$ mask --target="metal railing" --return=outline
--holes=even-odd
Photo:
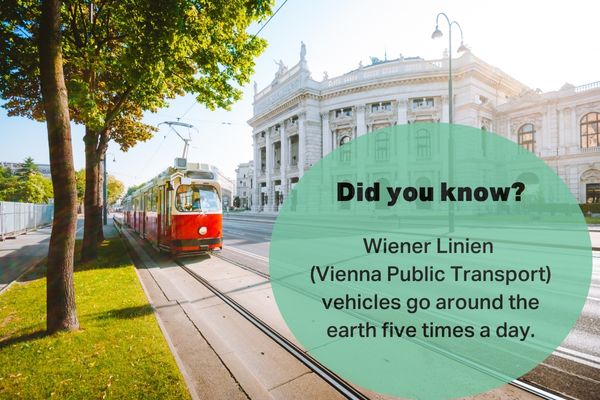
[[[52,223],[54,205],[48,204],[38,204],[24,203],[6,202],[0,201],[0,241],[8,237],[13,237]]]

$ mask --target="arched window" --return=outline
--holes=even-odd
[[[340,161],[343,162],[350,162],[351,158],[351,153],[350,148],[351,147],[346,145],[351,141],[351,137],[348,135],[344,135],[340,138],[339,143],[340,148],[341,146],[340,153]]]
[[[350,136],[345,135],[341,137],[339,144],[341,146],[350,142],[351,139]]]
[[[600,146],[600,113],[596,112],[590,112],[582,117],[580,123],[581,145],[582,148],[587,148]]]
[[[521,126],[518,131],[518,143],[523,147],[529,151],[534,153],[534,136],[535,132],[534,125],[530,123],[528,123]]]

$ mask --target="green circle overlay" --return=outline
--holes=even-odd
[[[576,200],[556,173],[532,153],[498,135],[470,127],[437,123],[424,123],[389,127],[358,137],[327,155],[308,170],[289,194],[278,215],[270,244],[270,275],[276,302],[289,328],[307,352],[343,378],[373,391],[409,398],[439,399],[473,395],[502,385],[532,370],[559,346],[578,318],[587,296],[592,270],[591,246],[586,224]],[[471,270],[546,270],[550,269],[550,281],[496,282],[454,281],[452,265]],[[444,182],[457,187],[509,187],[517,181],[525,184],[520,201],[516,201],[516,188],[511,188],[506,201],[441,201],[440,185]],[[398,242],[431,242],[427,252],[367,253],[364,241],[372,238]],[[338,182],[362,183],[364,188],[380,183],[380,201],[337,201]],[[444,282],[386,280],[389,266],[408,271],[428,266],[445,272]],[[381,271],[381,281],[343,281],[311,275],[313,268],[332,266],[338,274],[351,270]],[[439,298],[494,299],[501,295],[502,309],[442,309]],[[388,205],[387,187],[433,187],[433,201],[406,201],[402,194],[395,205]],[[449,241],[464,242],[492,242],[493,253],[437,253],[437,240],[442,251]],[[540,301],[537,309],[510,309],[508,298],[515,295]],[[407,337],[410,328],[405,328],[402,337],[382,337],[384,322],[392,322],[396,328],[415,326],[416,337]],[[400,298],[400,309],[384,308],[381,298]],[[341,332],[341,326],[354,327],[353,337],[340,337],[329,333]],[[415,310],[415,304],[425,306],[423,298],[430,300],[430,308]],[[490,337],[480,337],[485,325],[490,328]],[[376,337],[368,332],[367,323],[374,326]],[[473,337],[466,337],[468,325],[475,331]],[[437,334],[422,327],[437,327]],[[359,298],[368,301],[348,305]]]

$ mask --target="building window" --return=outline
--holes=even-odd
[[[600,146],[600,113],[596,112],[591,112],[582,117],[580,123],[581,145],[582,148],[587,148]]]
[[[380,112],[391,111],[392,107],[390,102],[382,102],[378,103],[375,103],[371,104],[371,112]]]
[[[429,159],[431,156],[431,137],[430,132],[424,129],[420,129],[416,134],[416,151],[417,159]]]
[[[518,131],[518,143],[524,148],[531,152],[534,152],[534,136],[535,132],[534,125],[530,123],[528,123],[521,126]]]
[[[424,109],[429,109],[434,107],[434,98],[432,97],[426,97],[428,98],[424,98],[414,99],[412,101],[412,108],[413,110]]]
[[[339,118],[350,117],[353,115],[353,111],[352,108],[345,108],[341,109],[335,110],[335,118]]]
[[[375,143],[375,157],[376,161],[389,161],[389,132],[380,132],[376,134]]]
[[[589,183],[587,184],[586,185],[586,203],[600,203],[600,183]]]
[[[351,141],[351,137],[347,135],[345,135],[340,138],[339,145],[341,149],[340,152],[340,161],[345,162],[350,162],[351,156],[350,146],[343,146],[346,145]]]

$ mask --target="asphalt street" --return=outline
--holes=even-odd
[[[587,301],[575,326],[559,348],[539,366],[524,377],[528,381],[540,386],[577,398],[590,398],[591,393],[600,393],[600,252],[593,251],[593,275]],[[234,215],[225,216],[223,224],[224,242],[223,256],[229,260],[259,271],[268,275],[268,262],[271,233],[274,225],[274,217]],[[600,247],[600,232],[591,232],[595,248]]]

